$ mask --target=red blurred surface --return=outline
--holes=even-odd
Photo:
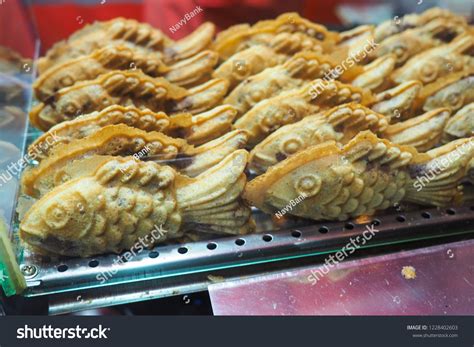
[[[345,0],[294,0],[290,1],[284,0],[160,0],[124,1],[102,0],[82,2],[67,2],[56,0],[44,0],[33,4],[32,11],[35,16],[42,45],[43,52],[49,48],[56,42],[66,38],[72,33],[87,24],[97,20],[106,20],[122,16],[146,22],[160,29],[174,40],[179,39],[187,35],[205,21],[212,21],[221,30],[238,23],[254,23],[262,19],[273,18],[284,12],[295,11],[317,22],[335,24],[340,23],[334,11],[338,4]],[[180,29],[173,33],[168,29],[179,22],[188,13],[192,12],[198,5],[204,10],[192,18]],[[366,0],[356,0],[362,2]]]
[[[37,23],[38,29],[42,44],[42,52],[49,48],[56,42],[66,38],[74,32],[80,29],[88,23],[92,23],[96,20],[106,20],[121,16],[124,17],[142,20],[143,5],[138,3],[132,4],[123,3],[117,4],[110,4],[106,3],[102,6],[98,0],[98,5],[94,5],[58,4],[34,5],[33,10]]]

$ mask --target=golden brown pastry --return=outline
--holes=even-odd
[[[213,69],[218,60],[218,56],[216,52],[207,50],[198,53],[191,57],[173,64],[174,65],[169,65],[169,70],[162,76],[169,81],[179,86],[188,87],[203,83],[210,80]]]
[[[461,109],[452,117],[448,121],[444,130],[443,135],[443,142],[446,143],[453,140],[466,137],[470,137],[474,136],[474,103],[469,103]]]
[[[199,145],[205,143],[225,134],[232,129],[232,124],[237,114],[237,110],[232,105],[220,105],[208,111],[192,116],[190,125],[175,126],[175,131],[171,130],[166,133],[180,137],[185,138],[188,143],[195,145]]]
[[[333,51],[336,52],[344,52],[345,58],[350,57],[357,57],[359,63],[363,64],[368,61],[374,54],[373,50],[369,51],[367,48],[371,46],[367,46],[374,42],[374,26],[370,25],[361,25],[349,30],[339,33],[339,40]]]
[[[368,89],[372,91],[376,91],[385,89],[389,84],[389,75],[394,71],[396,61],[395,56],[390,54],[382,57],[375,60],[369,64],[364,66],[362,72],[353,80],[352,80],[351,84],[357,87],[364,88]]]
[[[223,62],[220,66],[216,68],[212,75],[215,78],[226,79],[229,83],[229,90],[233,89],[241,82],[247,78],[260,72],[267,68],[283,63],[288,57],[277,53],[270,48],[262,45],[257,45],[238,52]]]
[[[474,69],[470,69],[472,70],[460,73],[454,73],[439,79],[435,82],[423,88],[420,93],[418,103],[423,105],[423,110],[427,111],[442,107],[448,107],[454,112],[460,109],[467,104],[474,102]]]
[[[80,139],[88,136],[109,125],[123,124],[146,131],[156,131],[166,133],[171,132],[173,128],[187,128],[193,126],[193,117],[189,114],[183,114],[171,117],[162,112],[155,113],[147,109],[141,109],[131,106],[126,107],[117,105],[113,105],[108,107],[101,111],[97,111],[86,115],[80,116],[72,120],[63,122],[53,127],[39,137],[30,145],[29,151],[37,151],[36,160],[40,161],[48,156],[55,147],[69,143],[75,139]]]
[[[420,81],[407,81],[391,89],[386,90],[376,95],[374,104],[371,105],[371,109],[388,117],[390,117],[391,122],[393,123],[410,118],[413,114],[413,109],[414,103],[420,92],[422,85]]]
[[[102,110],[110,105],[135,106],[149,109],[156,112],[165,110],[165,102],[170,99],[181,99],[189,93],[184,89],[173,85],[163,78],[152,78],[138,71],[114,71],[101,75],[95,79],[90,81],[79,82],[72,86],[59,90],[55,95],[54,100],[47,104],[41,103],[33,107],[30,113],[30,120],[33,125],[43,130],[47,130],[60,122],[73,119],[80,115]]]
[[[375,28],[374,36],[376,41],[380,42],[386,38],[409,29],[416,28],[427,24],[434,20],[443,19],[452,23],[456,23],[460,26],[466,26],[466,20],[461,16],[456,15],[447,10],[436,7],[429,9],[420,14],[409,14],[400,18],[396,17],[392,20],[388,20],[382,23]]]
[[[387,128],[388,124],[386,117],[371,110],[357,103],[351,103],[334,107],[330,110],[306,117],[295,123],[283,126],[271,134],[256,146],[250,153],[249,167],[259,174],[265,172],[270,166],[274,165],[290,156],[311,146],[332,140],[342,143],[346,143],[358,133],[364,130],[371,130],[374,132],[382,132]]]
[[[202,113],[222,103],[223,100],[228,90],[228,82],[224,79],[213,79],[201,85],[199,85],[188,90],[187,96],[180,99],[169,100],[166,106],[166,110],[170,113],[175,113],[188,112],[194,114]]]
[[[170,39],[160,31],[147,24],[138,22],[134,20],[121,18],[116,18],[112,20],[103,22],[96,22],[83,28],[72,35],[65,41],[60,42],[54,45],[47,53],[45,57],[39,59],[38,64],[38,71],[41,74],[51,67],[69,60],[77,58],[83,55],[87,55],[98,49],[110,44],[120,44],[140,50],[143,52],[155,52],[157,58],[161,58],[167,63],[175,62],[192,56],[209,47],[215,32],[215,26],[211,23],[204,23],[191,34],[179,41],[175,42]]]
[[[284,125],[294,123],[305,117],[338,105],[354,101],[364,105],[369,103],[373,100],[371,94],[358,88],[335,81],[326,82],[320,79],[318,79],[301,88],[281,93],[277,96],[262,101],[256,105],[234,123],[235,128],[249,131],[249,147],[254,146],[271,133]]]
[[[189,176],[196,176],[219,162],[230,153],[245,146],[247,139],[247,134],[243,131],[232,131],[221,137],[198,147],[188,145],[185,140],[172,138],[158,132],[148,132],[122,125],[107,126],[85,138],[71,141],[69,144],[55,148],[47,159],[43,160],[38,166],[25,172],[22,179],[22,189],[24,193],[33,197],[41,196],[55,187],[69,180],[71,175],[67,173],[67,168],[73,161],[96,155],[105,155],[122,156],[133,155],[138,160],[169,161],[183,173]]]
[[[144,55],[131,48],[121,45],[110,45],[103,48],[99,49],[88,55],[66,61],[53,67],[43,74],[38,77],[33,86],[37,98],[42,101],[46,101],[62,88],[68,87],[79,81],[92,80],[102,74],[115,70],[126,70],[134,68],[139,68],[146,74],[153,77],[156,77],[170,69],[156,55],[148,54]]]
[[[461,178],[465,176],[468,165],[474,154],[474,146],[466,146],[465,152],[449,160],[445,170],[449,170],[450,175],[436,175],[418,192],[417,178],[428,173],[434,167],[447,160],[456,147],[468,143],[468,138],[456,143],[451,143],[427,154],[419,154],[413,147],[395,145],[386,140],[379,139],[369,131],[359,133],[356,137],[343,147],[339,146],[333,141],[310,147],[269,168],[267,172],[248,183],[245,189],[244,200],[268,213],[275,213],[282,209],[292,200],[298,199],[299,203],[291,207],[290,214],[316,220],[347,220],[348,218],[374,214],[378,210],[384,210],[403,200],[428,205],[443,206],[452,202],[459,197],[458,185]]]
[[[452,73],[467,71],[472,71],[474,67],[474,58],[467,53],[474,47],[474,36],[466,34],[459,37],[449,44],[430,49],[416,55],[409,60],[401,67],[393,72],[392,79],[398,84],[410,80],[419,80],[425,85],[433,82],[440,78],[448,75]]]
[[[35,203],[25,216],[20,225],[20,238],[39,253],[85,257],[130,249],[144,237],[149,246],[182,237],[190,229],[196,231],[235,235],[244,234],[254,230],[250,210],[241,200],[240,196],[246,182],[244,171],[247,160],[247,154],[243,149],[224,158],[222,162],[195,178],[183,176],[170,167],[150,162],[138,162],[132,158],[110,158],[98,167],[92,175],[79,177],[57,187]]]
[[[237,109],[240,115],[244,114],[259,102],[277,95],[283,91],[297,88],[308,82],[317,78],[321,78],[334,67],[329,58],[317,53],[304,51],[297,54],[283,64],[268,68],[257,74],[248,78],[242,82],[224,99],[224,103],[232,105]]]
[[[440,141],[445,127],[450,115],[450,110],[446,108],[438,108],[421,115],[402,122],[390,125],[382,134],[382,137],[387,139],[396,144],[413,146],[420,152],[424,152],[429,150],[436,146]]]
[[[334,45],[339,38],[337,33],[330,32],[323,26],[311,22],[301,17],[296,13],[285,13],[273,20],[267,20],[261,21],[254,25],[242,24],[231,27],[218,34],[212,48],[219,53],[222,59],[227,59],[237,52],[252,46],[261,44],[269,46],[282,53],[293,53],[297,50],[314,50],[321,53],[321,49],[328,49]]]
[[[388,54],[394,54],[396,57],[396,65],[399,66],[403,64],[410,58],[417,54],[432,48],[446,43],[445,36],[450,41],[457,36],[467,32],[468,26],[460,25],[444,18],[440,18],[432,21],[423,26],[412,29],[409,29],[389,37],[382,41],[378,46],[375,53],[378,58]],[[411,76],[412,78],[408,77],[409,80],[415,77]]]

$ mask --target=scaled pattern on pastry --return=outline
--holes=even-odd
[[[37,101],[30,113],[30,124],[46,132],[32,143],[29,151],[39,147],[36,166],[29,166],[23,174],[21,192],[35,202],[21,219],[20,237],[37,252],[82,257],[125,250],[156,225],[162,225],[169,233],[155,243],[176,242],[187,236],[199,237],[208,234],[240,234],[255,231],[251,206],[271,215],[297,198],[299,202],[288,214],[315,220],[343,220],[381,212],[403,201],[421,205],[444,206],[472,200],[474,164],[474,59],[474,31],[464,18],[435,7],[420,14],[411,14],[399,19],[403,25],[388,21],[376,26],[364,25],[337,33],[290,12],[255,24],[237,24],[216,35],[214,25],[207,22],[181,41],[174,41],[152,26],[121,18],[90,24],[55,46],[38,62],[40,74],[33,87]],[[419,189],[419,179],[434,171],[439,172]],[[48,138],[58,139],[51,145]]]

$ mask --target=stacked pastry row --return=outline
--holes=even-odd
[[[154,244],[195,233],[242,234],[254,230],[249,206],[255,206],[268,213],[276,213],[293,201],[299,201],[288,213],[317,220],[340,220],[375,213],[401,201],[440,206],[463,200],[462,183],[474,168],[473,113],[473,30],[463,19],[439,8],[417,15],[412,15],[376,26],[363,26],[339,34],[291,13],[251,25],[236,25],[214,37],[214,26],[208,22],[177,43],[146,24],[122,18],[90,25],[53,47],[38,63],[40,75],[34,86],[38,102],[30,113],[31,123],[46,132],[31,145],[40,151],[37,166],[27,169],[22,180],[22,192],[36,201],[22,219],[20,236],[39,252],[82,257],[127,249],[159,224],[167,231]],[[418,191],[415,180],[442,165],[443,170]],[[248,170],[257,177],[247,183]]]

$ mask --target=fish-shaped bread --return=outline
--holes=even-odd
[[[288,57],[277,53],[269,47],[262,45],[255,45],[233,55],[216,68],[212,75],[215,78],[226,79],[229,83],[229,90],[231,90],[244,80],[251,76],[260,72],[267,68],[283,63]]]
[[[170,113],[177,113],[188,112],[194,114],[202,113],[216,106],[221,104],[228,90],[229,82],[224,79],[216,78],[187,90],[187,96],[180,99],[175,99],[167,101],[166,110]]]
[[[389,125],[390,118],[376,112],[356,103],[351,103],[335,107],[325,112],[303,118],[301,121],[281,127],[258,144],[250,153],[249,167],[259,174],[267,170],[269,166],[274,165],[290,156],[307,148],[328,141],[333,140],[344,145],[361,131],[369,130],[375,134],[389,140],[395,144],[412,146],[420,152],[428,151],[439,143],[446,123],[450,115],[450,110],[443,108],[434,110],[400,123]]]
[[[439,18],[432,21],[423,26],[407,30],[389,37],[382,41],[377,47],[374,56],[381,57],[388,54],[394,54],[396,58],[396,65],[399,66],[403,64],[410,58],[417,54],[427,50],[444,44],[450,41],[456,37],[468,31],[468,26],[461,26],[448,20],[443,18]]]
[[[97,50],[88,55],[81,56],[56,65],[38,77],[33,85],[36,96],[38,100],[45,101],[53,96],[56,92],[62,88],[69,87],[79,81],[90,80],[94,79],[100,75],[117,69],[126,70],[136,68],[140,69],[146,74],[153,77],[157,77],[165,72],[169,69],[160,58],[151,54],[143,54],[123,45],[110,45]]]
[[[474,103],[469,103],[458,111],[454,116],[449,119],[444,129],[443,136],[443,142],[446,143],[453,140],[461,138],[470,137],[474,136]]]
[[[389,79],[390,74],[394,71],[395,65],[396,60],[394,55],[390,54],[379,58],[375,60],[369,64],[363,66],[361,73],[355,78],[351,82],[351,84],[357,87],[361,88],[365,88],[375,92],[380,90],[384,90],[390,84]]]
[[[376,41],[381,42],[385,39],[391,36],[409,29],[417,28],[427,24],[435,20],[442,19],[459,25],[465,27],[467,22],[465,18],[455,14],[447,10],[436,7],[433,7],[419,14],[415,13],[406,15],[402,17],[396,16],[394,19],[388,20],[380,24],[375,28],[374,35]]]
[[[441,45],[431,49],[422,52],[414,56],[410,59],[401,67],[393,72],[392,77],[393,81],[398,84],[410,80],[419,80],[425,85],[433,82],[440,78],[448,75],[454,73],[466,71],[472,71],[474,67],[474,58],[468,54],[474,47],[474,36],[469,34],[460,36],[448,44]]]
[[[56,92],[54,99],[47,103],[40,103],[34,106],[30,113],[30,120],[33,125],[42,130],[47,130],[60,122],[73,119],[80,115],[102,110],[107,107],[114,104],[126,106],[132,105],[142,108],[147,108],[156,112],[165,110],[167,99],[181,99],[188,95],[187,90],[176,86],[161,78],[152,78],[139,71],[120,71],[116,70],[99,76],[95,80],[79,82],[70,87],[64,88]]]
[[[299,50],[310,49],[321,52],[320,46],[323,49],[330,49],[339,39],[338,34],[327,30],[324,26],[313,23],[310,21],[301,17],[296,13],[284,13],[275,19],[261,21],[252,26],[245,24],[236,25],[229,28],[218,34],[213,44],[212,49],[218,52],[222,59],[227,59],[237,52],[252,46],[261,44],[269,46],[282,53],[286,53],[295,52],[295,44]],[[308,44],[302,42],[306,40]],[[274,40],[279,36],[277,41]]]
[[[407,119],[413,116],[413,107],[422,87],[422,83],[418,81],[408,81],[389,89],[388,89],[375,95],[375,100],[371,107],[371,109],[388,117],[390,117],[392,123]]]
[[[349,30],[339,33],[339,39],[337,45],[334,47],[333,52],[344,52],[345,58],[350,57],[353,59],[356,57],[358,62],[362,64],[370,58],[366,55],[372,55],[372,52],[367,52],[367,45],[374,41],[374,26],[370,25],[361,25]]]
[[[167,63],[175,62],[192,56],[206,49],[210,45],[215,32],[215,28],[214,24],[207,22],[203,24],[192,33],[179,41],[174,41],[169,38],[160,31],[147,24],[138,22],[134,20],[121,18],[116,18],[109,21],[93,23],[76,32],[65,41],[60,42],[54,45],[47,53],[45,57],[39,59],[38,64],[38,71],[41,74],[51,67],[69,60],[77,58],[83,55],[87,55],[98,49],[110,44],[121,44],[141,51],[145,53],[155,53],[157,58],[161,58]]]
[[[66,256],[86,257],[130,249],[140,240],[145,239],[149,248],[155,244],[176,240],[186,234],[187,230],[199,231],[203,233],[229,234],[236,235],[245,234],[254,230],[250,209],[240,199],[246,182],[245,169],[248,154],[243,150],[239,150],[226,157],[218,164],[195,178],[190,178],[179,173],[170,167],[152,162],[139,162],[130,157],[122,158],[110,158],[99,166],[90,176],[81,176],[57,187],[34,203],[24,217],[20,225],[20,238],[38,253]]]
[[[278,129],[253,148],[250,153],[249,168],[258,174],[265,172],[270,166],[274,165],[290,156],[311,146],[316,145],[331,140],[341,143],[345,143],[361,131],[366,130],[371,130],[374,132],[381,132],[387,129],[388,123],[386,117],[371,110],[366,107],[356,103],[351,103],[338,106],[326,111],[314,115],[308,116],[295,123],[286,125]]]
[[[123,156],[132,155],[138,160],[168,161],[181,172],[189,176],[196,176],[219,162],[229,154],[245,146],[247,139],[247,135],[245,131],[238,130],[230,132],[219,138],[198,147],[187,144],[186,140],[173,138],[158,132],[147,132],[121,124],[107,126],[82,139],[74,140],[67,144],[53,149],[48,158],[42,160],[37,167],[26,170],[22,178],[22,189],[25,194],[35,197],[43,195],[54,187],[63,183],[70,179],[69,174],[65,174],[68,165],[74,161],[96,155],[104,155]]]
[[[380,139],[368,130],[360,133],[343,147],[332,140],[306,149],[269,168],[267,172],[250,181],[245,188],[244,197],[250,204],[270,214],[280,211],[292,200],[300,201],[288,213],[296,216],[318,220],[345,220],[363,215],[372,215],[377,211],[384,210],[402,201],[408,201],[425,205],[444,206],[459,198],[460,193],[458,189],[459,181],[465,176],[470,161],[474,154],[474,138],[461,140],[421,155],[413,147],[396,145],[386,140]],[[431,173],[434,168],[444,168],[425,182],[420,180]]]
[[[29,152],[34,153],[36,152],[35,159],[39,162],[49,156],[52,151],[59,146],[67,144],[76,139],[81,139],[86,137],[109,125],[123,124],[146,131],[156,131],[164,133],[174,124],[173,117],[168,117],[165,113],[161,112],[156,113],[146,109],[139,109],[133,106],[126,107],[117,105],[113,105],[106,108],[101,111],[97,111],[90,114],[80,116],[74,119],[60,123],[54,126],[35,140],[29,147]],[[177,122],[189,126],[192,124],[192,117],[189,113],[177,117]]]
[[[364,105],[372,102],[372,94],[359,88],[336,81],[326,81],[321,79],[317,79],[298,89],[283,92],[276,96],[262,101],[258,103],[234,123],[234,128],[246,130],[249,132],[249,141],[248,146],[253,147],[267,136],[282,126],[296,122],[305,117],[338,105],[354,101]]]
[[[192,57],[169,66],[165,65],[162,60],[152,53],[146,53],[144,54],[133,49],[122,45],[110,45],[95,51],[89,55],[84,56],[58,64],[40,76],[33,85],[36,97],[42,101],[46,101],[62,88],[68,87],[79,81],[93,80],[102,74],[116,70],[141,69],[147,76],[156,77],[162,76],[170,82],[179,86],[187,86],[209,77],[218,58],[217,53],[209,51],[204,51],[199,53]]]
[[[418,99],[418,105],[422,105],[423,110],[427,111],[441,107],[448,107],[454,112],[460,109],[467,104],[474,102],[474,69],[468,71],[450,74],[443,78],[439,78],[437,81],[425,86],[420,92]]]
[[[334,67],[329,58],[317,53],[304,51],[297,54],[283,64],[268,68],[257,74],[250,77],[242,82],[224,99],[224,103],[232,105],[237,109],[240,115],[244,114],[259,102],[263,100],[277,95],[283,91],[297,88],[310,81],[322,77]]]
[[[184,138],[190,144],[198,145],[208,142],[228,132],[232,127],[232,123],[237,114],[237,110],[229,105],[218,106],[209,111],[195,115],[186,113],[169,116],[163,112],[154,112],[148,109],[140,109],[134,106],[126,106],[114,105],[101,110],[60,123],[50,129],[35,140],[29,147],[29,152],[34,153],[34,157],[38,162],[45,158],[58,146],[66,144],[75,139],[80,139],[88,136],[109,125],[123,124],[146,131],[157,131],[171,136]]]
[[[445,108],[439,108],[427,112],[419,116],[400,122],[388,126],[381,135],[382,137],[387,139],[396,144],[413,146],[420,152],[425,152],[431,149],[440,143],[443,132],[451,113],[449,109]]]
[[[195,145],[203,144],[227,133],[232,129],[232,124],[238,113],[235,107],[224,104],[207,111],[191,116],[191,124],[176,125],[170,130],[166,132],[172,136],[185,138],[188,143]],[[171,117],[171,118],[180,117],[180,123],[187,123],[183,116],[178,116]]]

